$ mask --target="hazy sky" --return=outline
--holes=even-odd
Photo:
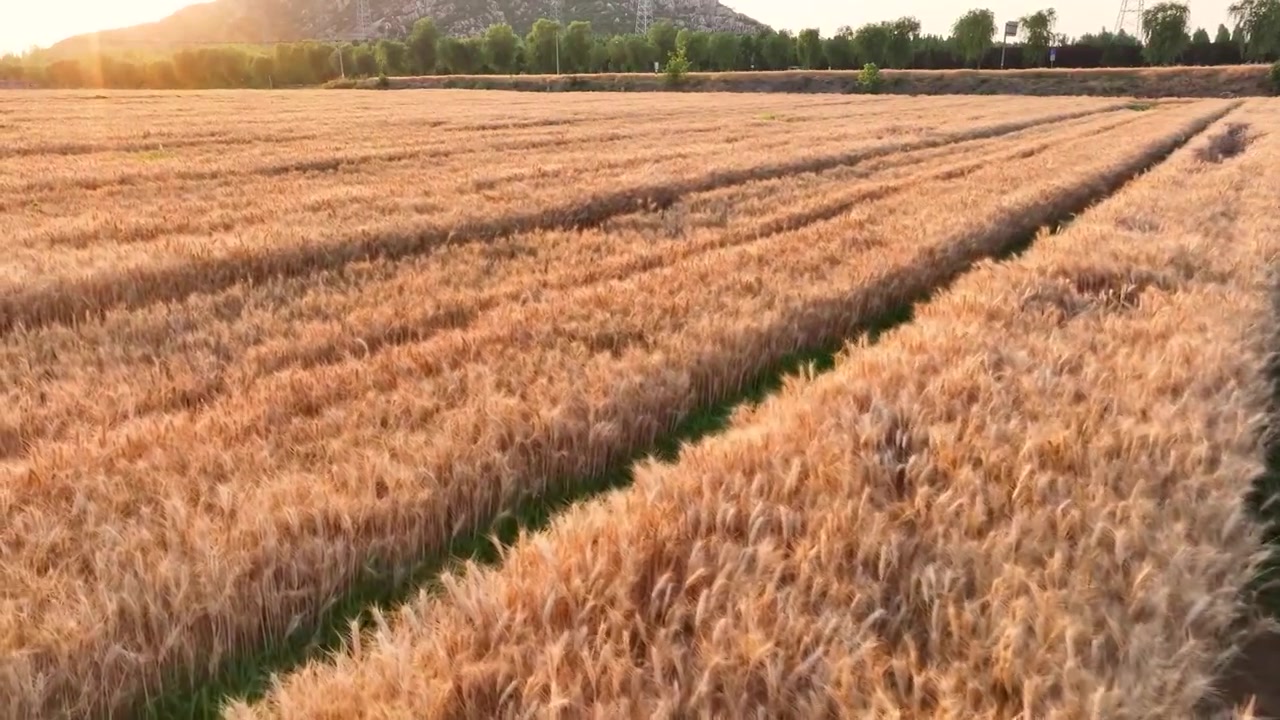
[[[1059,31],[1074,36],[1114,25],[1121,0],[897,0],[891,3],[839,0],[727,0],[725,4],[778,28],[798,29],[817,26],[827,35],[841,25],[856,26],[866,22],[908,15],[920,18],[926,32],[944,34],[956,16],[971,7],[986,7],[995,11],[1000,22],[1027,14],[1043,7],[1056,7],[1059,15]],[[74,34],[156,20],[185,5],[192,4],[189,0],[0,0],[0,52],[21,50],[34,45],[47,45]],[[1231,0],[1191,0],[1193,26],[1205,26],[1212,35],[1218,24],[1227,22],[1226,8]]]

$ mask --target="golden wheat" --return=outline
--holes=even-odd
[[[995,139],[978,139],[937,148],[899,154],[825,172],[738,185],[684,197],[676,207],[618,217],[600,231],[539,233],[478,244],[453,245],[425,258],[386,262],[264,284],[222,297],[200,297],[183,304],[116,313],[101,324],[86,323],[72,333],[58,327],[8,335],[0,343],[0,388],[10,388],[0,420],[0,456],[12,455],[38,439],[82,431],[96,436],[109,426],[138,415],[197,407],[288,367],[329,364],[469,325],[492,307],[545,293],[624,279],[717,249],[742,244],[836,216],[857,204],[910,190],[923,181],[959,178],[988,164],[1025,158],[1058,143],[1074,142],[1133,123],[1141,115],[1124,112],[1103,114],[1050,127],[1039,126]],[[109,385],[112,393],[86,392],[88,384]],[[234,302],[235,314],[222,310]]]
[[[568,282],[488,309],[466,326],[332,362],[288,362],[189,411],[143,413],[99,429],[36,441],[0,469],[0,541],[8,560],[0,569],[7,611],[0,615],[0,694],[16,699],[5,710],[13,716],[99,713],[123,707],[173,669],[198,673],[227,654],[280,636],[290,624],[311,616],[373,559],[401,566],[422,552],[439,550],[457,532],[488,521],[521,497],[593,472],[651,441],[689,410],[728,393],[792,350],[840,338],[878,314],[931,288],[1137,169],[1229,108],[1222,102],[1171,107],[1090,129],[1124,138],[1124,144],[1049,144],[1039,137],[1005,162],[979,164],[962,158],[883,197],[855,184],[844,201],[866,194],[866,201],[812,222],[717,247],[723,228],[696,229],[691,242],[708,248],[642,274],[626,272],[580,287]],[[944,127],[922,141],[882,145],[875,154],[983,137],[981,124],[968,136]],[[207,306],[213,316],[237,317],[257,289],[248,285]],[[231,340],[212,327],[208,336],[190,328],[183,334],[216,356],[253,338]],[[87,362],[74,367],[87,394],[106,394]],[[1071,116],[1060,102],[1032,104],[1036,118]],[[121,354],[129,350],[89,322],[86,335]],[[24,337],[53,340],[78,328],[50,326]],[[598,242],[606,254],[620,249],[586,231],[584,243]],[[742,182],[758,176],[749,168],[732,176]],[[631,242],[655,242],[655,236],[636,232]],[[691,186],[709,192],[733,182]],[[273,307],[269,291],[258,312]],[[523,240],[535,250],[543,236]]]
[[[1232,119],[1250,124],[1254,145],[1220,165],[1202,158],[1205,138],[1016,260],[979,269],[875,346],[850,347],[834,372],[811,382],[798,379],[761,407],[740,413],[730,433],[684,450],[678,463],[644,467],[632,488],[567,512],[546,532],[523,539],[495,570],[474,567],[445,579],[443,598],[422,596],[336,658],[283,678],[264,704],[232,707],[231,718],[586,717],[690,717],[1187,718],[1213,693],[1214,674],[1236,646],[1243,586],[1259,553],[1258,535],[1243,502],[1262,457],[1256,419],[1267,398],[1261,337],[1273,335],[1270,267],[1280,253],[1280,225],[1272,189],[1280,180],[1280,105],[1254,101]]]
[[[130,192],[125,198],[98,193],[103,204],[91,204],[73,212],[59,210],[85,191],[64,187],[70,180],[58,178],[57,199],[33,198],[25,186],[9,193],[26,203],[13,212],[17,242],[7,247],[0,275],[0,328],[71,321],[107,308],[178,300],[196,292],[218,291],[236,283],[311,272],[380,256],[395,257],[424,252],[449,240],[485,237],[505,232],[590,223],[655,200],[750,180],[824,169],[906,149],[929,147],[1116,108],[1117,102],[1060,103],[1041,99],[1001,102],[964,113],[936,113],[929,122],[909,123],[892,106],[864,123],[819,123],[780,130],[767,124],[710,138],[683,157],[664,143],[649,142],[629,153],[620,167],[588,148],[577,165],[556,164],[555,157],[566,149],[554,145],[521,160],[548,165],[542,175],[503,183],[504,150],[425,167],[421,159],[347,166],[328,157],[292,159],[290,166],[339,163],[336,173],[272,172],[258,185],[230,181],[222,171],[193,188],[169,187],[169,172],[160,172],[153,183],[136,186],[123,180],[118,162],[94,173],[94,182]],[[558,145],[573,147],[571,132]],[[57,175],[46,167],[40,177]]]

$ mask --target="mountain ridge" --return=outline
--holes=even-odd
[[[48,48],[52,55],[71,55],[103,49],[120,49],[199,44],[232,43],[252,44],[309,40],[348,40],[357,38],[355,0],[215,0],[184,7],[162,20],[133,26],[73,36]],[[463,36],[480,33],[493,24],[507,23],[523,36],[537,18],[554,16],[551,0],[369,0],[372,38],[403,37],[418,17],[432,17],[444,34]],[[670,20],[678,26],[704,30],[751,32],[768,26],[715,0],[653,0],[652,18]],[[561,14],[563,21],[588,20],[597,34],[631,33],[636,19],[633,0],[563,0]]]

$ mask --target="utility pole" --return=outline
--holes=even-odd
[[[1002,40],[1001,63],[1001,70],[1006,69],[1006,60],[1007,42],[1009,37],[1017,36],[1020,25],[1019,21],[1010,21],[1006,23],[1004,34]]]
[[[556,24],[555,62],[556,66],[556,75],[561,75],[561,70],[560,49],[562,26],[562,0],[551,0],[552,15]]]

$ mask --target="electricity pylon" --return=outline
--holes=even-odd
[[[1117,19],[1115,31],[1118,34],[1123,31],[1138,39],[1142,39],[1144,23],[1143,18],[1145,7],[1145,0],[1121,0],[1121,4]]]
[[[361,39],[370,39],[373,35],[371,13],[369,0],[355,0],[356,8],[356,36]]]
[[[636,6],[636,17],[635,32],[639,35],[646,35],[652,21],[652,0],[635,0]]]

